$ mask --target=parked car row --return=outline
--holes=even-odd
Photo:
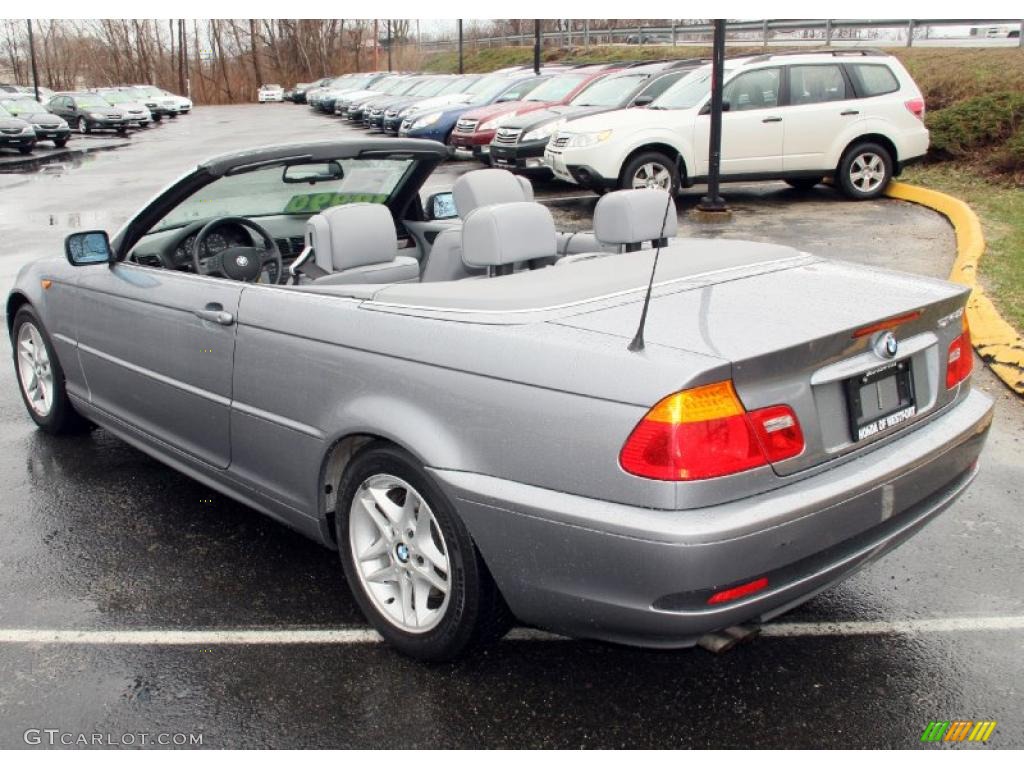
[[[601,193],[622,188],[661,188],[675,192],[708,180],[709,160],[711,66],[704,59],[546,67],[538,73],[528,68],[510,68],[487,74],[455,75],[360,73],[298,85],[281,96],[374,132],[403,137],[431,139],[446,144],[452,157],[469,158],[526,175],[545,175]],[[726,59],[720,168],[722,181],[781,179],[798,188],[809,188],[830,177],[846,195],[858,199],[877,197],[904,166],[924,156],[929,139],[924,123],[925,104],[920,90],[898,59],[875,48],[774,53]]]
[[[57,147],[66,147],[73,129],[84,135],[101,130],[109,130],[122,135],[132,128],[144,128],[167,117],[174,118],[191,110],[192,101],[151,85],[116,86],[73,91],[56,92],[43,88],[39,89],[39,101],[35,97],[35,90],[24,86],[0,85],[0,148],[12,148],[29,155],[39,141],[50,141]]]

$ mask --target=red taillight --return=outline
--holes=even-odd
[[[707,605],[714,605],[738,599],[765,589],[768,585],[768,581],[767,577],[762,577],[753,581],[714,593],[707,601]]]
[[[747,413],[738,398],[730,380],[671,394],[656,404],[633,430],[620,451],[620,463],[625,471],[638,476],[660,480],[695,480],[729,475],[795,456],[803,451],[803,437],[795,414],[787,406],[774,406]]]
[[[971,374],[973,367],[973,357],[970,333],[965,312],[963,317],[962,334],[952,341],[949,347],[947,359],[946,382],[947,389],[951,389],[963,381]]]
[[[926,110],[924,98],[916,98],[906,101],[905,104],[906,108],[919,119],[923,121],[925,117],[925,112]]]

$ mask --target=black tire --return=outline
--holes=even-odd
[[[154,113],[153,116],[153,123],[157,123],[161,121],[163,116],[160,114]]]
[[[27,155],[31,154],[34,148],[34,143],[29,145],[23,146],[18,147],[18,151],[23,155]]]
[[[45,328],[30,305],[23,305],[16,313],[12,327],[11,340],[18,389],[29,415],[41,430],[54,435],[79,433],[91,428],[92,424],[75,411],[67,395],[64,373]],[[21,381],[21,362],[18,352],[18,340],[22,327],[30,323],[41,338],[47,354],[53,383],[52,403],[47,414],[40,414],[32,407]]]
[[[630,189],[637,188],[638,175],[650,177],[649,170],[653,170],[656,177],[660,176],[662,171],[666,172],[669,180],[669,192],[674,196],[678,194],[680,187],[680,176],[678,166],[674,160],[659,152],[645,152],[634,157],[624,166],[619,181],[619,189]]]
[[[817,177],[813,178],[793,178],[785,179],[785,182],[791,187],[798,190],[805,191],[812,189],[823,181],[823,177]]]
[[[80,133],[87,134],[91,132],[92,128],[88,121],[83,117],[79,117],[77,123]]]
[[[68,142],[67,138],[62,139],[56,139],[53,141],[55,148],[62,148],[66,146]]]
[[[409,454],[390,444],[377,442],[369,444],[356,455],[346,469],[339,485],[336,528],[340,557],[347,579],[357,603],[370,623],[387,641],[404,654],[425,661],[446,661],[454,659],[476,647],[500,639],[512,625],[513,618],[473,542],[468,531],[437,484]],[[448,580],[452,587],[444,615],[433,629],[420,633],[406,631],[395,625],[381,612],[365,589],[357,569],[349,536],[350,512],[356,493],[367,479],[380,474],[393,475],[411,486],[429,506],[446,545],[451,567]]]
[[[839,165],[836,178],[843,193],[851,199],[864,200],[881,197],[893,176],[893,161],[890,152],[884,147],[874,142],[866,141],[854,144],[844,154]],[[856,178],[856,174],[867,170],[871,171],[871,178],[866,182],[864,177]]]
[[[122,126],[115,129],[117,134],[123,136],[127,134],[127,127]]]
[[[178,116],[178,114],[176,113],[169,113],[169,117],[172,119],[176,119]]]

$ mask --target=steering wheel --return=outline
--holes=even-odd
[[[206,223],[196,235],[192,249],[192,262],[195,272],[200,275],[225,277],[229,279],[251,282],[255,282],[267,264],[273,263],[276,273],[275,283],[279,283],[284,276],[283,261],[278,246],[267,230],[260,225],[243,217],[230,216],[215,218]],[[227,223],[235,223],[253,230],[263,238],[264,248],[249,246],[229,246],[213,256],[202,258],[203,246],[210,233],[218,226]]]

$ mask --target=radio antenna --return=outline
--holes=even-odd
[[[669,190],[660,231],[661,236],[658,240],[649,281],[636,334],[628,346],[628,351],[637,352],[643,351],[645,347],[644,336],[645,326],[657,267],[662,246],[665,241],[665,234],[668,214],[671,207],[672,197],[671,190]]]

